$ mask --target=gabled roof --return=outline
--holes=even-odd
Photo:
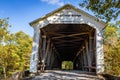
[[[105,22],[100,20],[97,18],[93,16],[82,10],[77,8],[76,7],[69,4],[67,4],[49,13],[44,16],[33,21],[29,23],[31,26],[35,23],[36,23],[45,19],[46,19],[51,16],[58,12],[62,11],[63,9],[70,8],[76,11],[77,12],[82,13],[86,15],[87,15],[95,20],[98,20],[100,23],[105,24]]]

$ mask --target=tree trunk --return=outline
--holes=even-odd
[[[7,68],[3,67],[3,72],[5,80],[7,78],[6,73],[6,69]]]

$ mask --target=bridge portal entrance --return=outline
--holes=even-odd
[[[78,70],[90,72],[102,73],[104,70],[104,60],[103,47],[103,43],[102,32],[106,25],[103,21],[99,21],[98,19],[79,9],[74,7],[74,6],[68,4],[50,13],[45,16],[34,21],[29,24],[34,27],[34,34],[33,45],[30,63],[30,72],[36,72],[41,68],[41,64],[43,64],[44,65],[46,70],[55,70],[62,69],[62,67],[61,66],[63,61],[69,61],[73,62],[73,70]]]

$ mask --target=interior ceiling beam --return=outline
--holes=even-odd
[[[58,33],[54,32],[46,32],[46,34],[55,36],[56,37],[61,36],[66,36],[66,33],[73,34],[79,34],[75,32],[62,32]],[[75,36],[74,37],[72,36],[70,37],[75,38],[80,38],[80,35],[79,37]],[[86,33],[85,31],[84,33]],[[61,39],[60,37],[59,39]],[[65,37],[63,37],[63,38],[64,38]]]
[[[80,42],[73,42],[71,43],[71,42],[70,43],[64,43],[65,45],[79,45],[80,44]],[[82,43],[82,42],[81,42]],[[60,44],[59,45],[60,45]]]
[[[75,37],[72,36],[68,38],[79,39],[84,37],[81,36],[73,36]],[[64,39],[65,37],[52,39],[52,37],[50,38],[53,40],[59,40],[59,41]],[[54,37],[59,37],[57,36],[56,36]]]
[[[55,32],[48,32],[43,29],[39,29],[43,32],[44,35],[50,38],[49,34],[50,35],[54,35],[55,37],[62,36],[66,36],[66,35],[62,33],[66,33],[64,32],[57,33]],[[65,32],[67,33],[71,34],[69,35],[75,34],[79,34],[81,33],[72,32]],[[79,37],[81,36],[77,37],[77,35],[73,37],[74,36],[71,36],[67,35],[70,37],[75,38],[81,38]],[[60,40],[62,38],[54,38]],[[83,32],[86,33],[88,32]],[[65,37],[63,37],[63,38],[64,38]]]
[[[80,44],[62,44],[60,45],[55,46],[58,47],[69,47],[72,46],[70,47],[76,46],[80,46]]]
[[[56,35],[60,35],[60,36],[64,35],[64,34],[53,32],[46,32],[49,34]]]
[[[58,36],[56,37],[52,37],[52,39],[62,38],[67,37],[71,37],[81,35],[89,34],[89,32],[85,32],[83,33],[79,33],[67,35]]]
[[[65,40],[61,38],[55,39],[54,38],[55,42],[59,41],[63,41],[64,43],[64,41],[68,42],[75,41],[84,40],[84,38],[80,37],[77,39],[75,39]]]
[[[80,45],[74,46],[70,45],[72,46],[67,46],[61,45],[63,46],[56,46],[56,48],[63,49],[63,47],[70,48],[74,48],[78,47],[79,49]]]
[[[79,33],[81,32],[49,32],[47,31],[46,33],[54,35],[61,35],[70,34],[74,34]],[[84,33],[85,33],[85,32],[84,31]]]
[[[54,42],[55,44],[62,44],[62,43],[78,43],[77,41],[82,41],[83,40],[85,40],[80,38],[80,39],[74,39],[74,40],[63,40],[58,42]],[[80,42],[79,43],[80,43]]]
[[[59,32],[59,34],[66,34],[67,33],[71,34],[80,33],[75,31],[76,32],[65,32],[61,31],[63,32]]]

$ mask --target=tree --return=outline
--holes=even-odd
[[[62,64],[62,69],[68,70],[72,70],[73,68],[73,62],[71,61],[63,61]]]
[[[109,24],[106,28],[104,32],[104,47],[105,61],[105,72],[111,74],[116,75],[120,75],[120,61],[119,63],[120,55],[120,28],[115,24]]]
[[[9,22],[8,24],[8,19],[0,19],[0,71],[3,72],[4,76],[5,79],[10,76],[15,72],[22,71],[28,69],[29,69],[30,57],[31,50],[32,46],[32,38],[23,32],[21,31],[14,34],[11,34],[9,30],[8,32],[8,27],[10,27]]]
[[[4,19],[0,19],[0,66],[2,69],[4,76],[4,78],[8,78],[6,77],[10,74],[12,74],[13,70],[14,70],[16,65],[18,65],[16,63],[19,59],[17,55],[15,54],[16,52],[17,47],[16,46],[14,39],[14,34],[10,34],[10,30],[9,32],[8,29],[10,26],[8,20],[8,18]]]
[[[89,10],[93,11],[94,13],[98,18],[103,19],[107,21],[110,21],[112,19],[116,19],[120,14],[120,0],[83,0],[82,4],[81,2],[80,5],[81,7],[85,7]]]
[[[7,65],[6,60],[7,56],[4,51],[5,51],[4,48],[5,44],[6,46],[5,42],[8,35],[9,34],[8,27],[10,27],[10,25],[8,23],[8,18],[4,19],[0,19],[0,65],[3,71],[4,76],[6,79],[6,67]],[[4,57],[5,58],[2,57],[3,55]]]
[[[20,59],[20,63],[19,61],[20,65],[19,68],[21,69],[19,70],[24,70],[29,69],[30,59],[30,55],[32,48],[32,38],[23,32],[21,30],[19,33],[18,31],[15,35],[15,39],[17,48],[17,55],[19,55]]]

